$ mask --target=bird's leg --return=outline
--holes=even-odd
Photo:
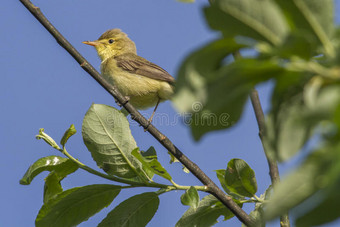
[[[148,124],[144,130],[145,131],[146,131],[151,123],[155,113],[157,109],[160,102],[160,101],[159,97],[158,100],[153,112],[151,116],[148,120]]]

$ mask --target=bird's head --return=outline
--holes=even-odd
[[[119,29],[112,29],[105,32],[100,36],[98,40],[92,41],[85,41],[82,43],[93,46],[96,48],[98,54],[102,61],[104,61],[109,58],[113,56],[116,56],[127,53],[132,53],[136,54],[136,47],[134,42],[128,38],[128,36],[123,32]]]

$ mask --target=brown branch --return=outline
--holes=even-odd
[[[266,156],[269,168],[269,174],[271,178],[272,184],[272,185],[276,185],[280,180],[279,172],[278,167],[276,160],[272,158],[272,155],[268,154],[263,143],[263,139],[265,135],[266,131],[265,130],[265,118],[260,101],[258,93],[256,89],[253,89],[250,95],[251,101],[257,121],[259,130],[259,136],[261,140],[263,146],[264,152]],[[281,227],[289,227],[290,223],[288,214],[284,214],[280,216],[280,223]]]
[[[200,168],[187,157],[164,135],[152,125],[149,125],[147,119],[142,116],[125,98],[118,90],[104,79],[94,68],[57,30],[42,13],[39,8],[35,6],[28,0],[19,0],[48,31],[65,50],[70,53],[83,69],[87,72],[127,110],[131,114],[131,118],[140,124],[172,154],[192,173],[205,185],[208,187],[210,193],[218,199],[227,207],[231,210],[240,221],[249,226],[254,225],[255,221],[235,203],[230,196],[226,195]]]
[[[268,163],[269,169],[269,173],[271,180],[273,186],[279,183],[280,179],[278,167],[276,160],[272,157],[265,148],[264,144],[263,143],[266,131],[265,118],[265,117],[259,97],[258,93],[256,89],[253,89],[250,94],[251,101],[256,118],[259,130],[259,135],[263,148]],[[285,215],[280,216],[280,223],[282,227],[289,227],[290,223],[288,214],[283,214]],[[239,51],[236,51],[233,55],[235,60],[242,57]]]

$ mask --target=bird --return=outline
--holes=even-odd
[[[107,81],[118,89],[136,109],[143,110],[155,106],[154,110],[151,116],[148,120],[148,126],[150,125],[160,102],[162,102],[171,98],[174,92],[175,79],[165,70],[159,66],[149,61],[142,57],[137,55],[137,51],[135,43],[129,38],[127,34],[116,28],[105,31],[96,41],[85,41],[82,43],[92,46],[94,46],[101,61],[101,74]]]

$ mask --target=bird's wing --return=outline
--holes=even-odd
[[[125,54],[114,57],[114,58],[117,62],[118,67],[120,67],[125,70],[130,72],[133,73],[153,79],[157,80],[164,81],[171,83],[175,83],[175,79],[167,72],[163,69],[157,65],[152,63],[141,57],[131,53],[127,53],[129,54]]]

